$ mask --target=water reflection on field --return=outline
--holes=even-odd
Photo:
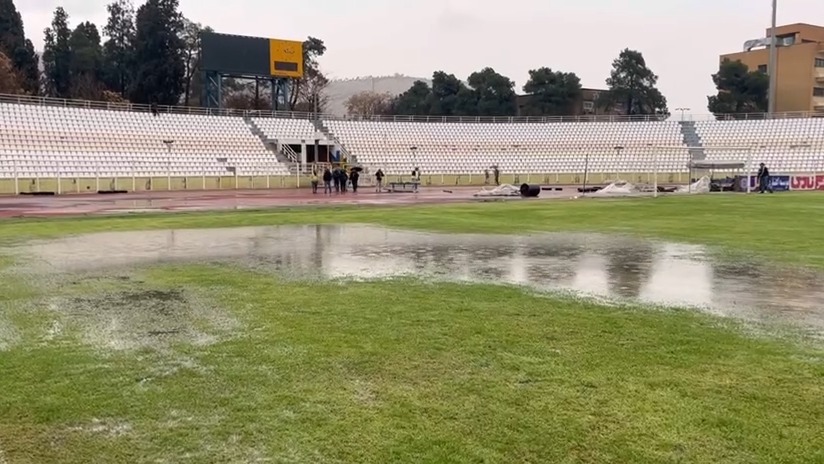
[[[748,264],[716,260],[700,246],[648,241],[613,236],[576,234],[552,234],[529,236],[510,236],[467,234],[453,235],[403,231],[366,226],[323,225],[102,233],[29,243],[15,251],[27,255],[32,272],[71,272],[180,261],[232,262],[289,274],[327,277],[379,278],[411,275],[450,280],[496,282],[524,285],[543,290],[568,290],[610,298],[629,299],[651,303],[701,308],[715,313],[761,321],[792,322],[819,331],[824,329],[824,311],[820,303],[824,294],[822,275],[807,271],[777,273]]]

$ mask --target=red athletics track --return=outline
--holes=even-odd
[[[480,187],[426,187],[415,193],[376,193],[370,189],[354,194],[334,195],[312,194],[309,189],[269,190],[184,191],[162,192],[158,191],[117,194],[70,194],[59,196],[27,196],[0,197],[0,218],[25,217],[40,217],[115,214],[138,212],[169,212],[250,209],[260,209],[290,206],[315,205],[395,205],[456,202],[468,202],[477,200],[473,195]],[[558,193],[542,192],[541,197],[559,197]]]

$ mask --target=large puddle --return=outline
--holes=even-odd
[[[790,323],[820,333],[824,330],[824,275],[807,270],[781,270],[716,259],[700,246],[655,242],[611,236],[578,234],[555,234],[528,236],[453,235],[392,230],[374,227],[323,225],[104,233],[28,243],[12,251],[24,254],[30,272],[68,273],[171,262],[231,262],[293,275],[332,278],[381,278],[413,275],[436,279],[520,284],[542,290],[566,290],[606,298],[702,309],[717,314],[761,322]]]

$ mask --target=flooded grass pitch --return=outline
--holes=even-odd
[[[794,328],[808,335],[824,332],[822,275],[813,269],[786,269],[722,257],[702,246],[607,235],[558,233],[523,236],[426,233],[359,225],[321,225],[97,233],[23,242],[3,250],[14,261],[0,270],[8,289],[0,298],[0,462],[365,462],[816,462],[824,457],[817,441],[824,431],[824,354],[819,345],[740,332],[739,321]],[[644,305],[684,307],[695,310],[645,310]]]
[[[29,243],[12,251],[26,267],[26,272],[54,275],[81,272],[99,272],[167,263],[223,263],[295,277],[367,279],[414,277],[436,280],[516,284],[542,291],[566,291],[602,298],[664,306],[694,308],[755,322],[788,324],[814,332],[824,331],[824,274],[815,270],[778,268],[758,263],[718,257],[702,246],[593,234],[542,234],[523,236],[424,233],[354,225],[319,225],[99,233]],[[113,299],[141,301],[141,295],[109,295]],[[177,294],[155,295],[172,301]],[[113,302],[112,307],[123,307],[123,301]],[[106,306],[105,301],[95,301],[95,305]]]

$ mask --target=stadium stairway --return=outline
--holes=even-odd
[[[258,137],[266,148],[274,155],[278,162],[286,164],[293,162],[285,153],[278,149],[278,143],[268,138],[261,128],[259,128],[249,116],[243,116],[244,121],[252,133]]]
[[[346,157],[346,158],[350,164],[354,165],[358,164],[357,157],[353,154],[347,149],[330,129],[326,125],[322,119],[317,119],[313,121],[313,122],[317,130],[324,134],[328,140],[334,142],[336,146],[340,149],[342,155]]]
[[[691,159],[696,160],[704,160],[706,156],[701,139],[697,132],[694,121],[679,121],[684,143],[689,149],[689,154]]]

